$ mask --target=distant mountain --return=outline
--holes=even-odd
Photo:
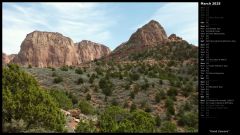
[[[78,54],[78,59],[79,63],[82,63],[92,61],[92,60],[101,58],[103,56],[107,56],[111,52],[109,48],[104,45],[92,42],[93,41],[84,40],[80,41],[82,42],[76,43],[75,44],[76,53]]]
[[[2,53],[2,64],[4,65],[9,63],[16,55],[17,54],[6,55],[8,54]]]
[[[103,58],[108,61],[112,59],[119,60],[144,60],[148,59],[161,60],[187,60],[193,58],[197,58],[197,47],[188,43],[188,42],[179,37],[175,34],[172,34],[168,37],[164,29],[158,21],[152,20],[140,28],[134,33],[131,36],[128,41],[123,43],[116,48],[112,53],[109,48],[104,45],[85,40],[75,43],[68,37],[66,37],[59,33],[49,32],[35,31],[28,34],[22,43],[20,52],[10,61],[24,66],[31,65],[35,67],[57,67],[65,65],[78,65],[98,59]],[[10,60],[3,54],[3,60],[8,63]]]
[[[66,37],[59,33],[49,32],[35,31],[33,32],[28,34],[24,40],[21,45],[21,49],[17,56],[12,60],[13,63],[17,63],[21,65],[31,65],[37,67],[46,67],[50,66],[55,67],[66,65],[78,65],[84,62],[87,62],[92,60],[97,59],[110,53],[110,49],[107,47],[103,45],[89,41],[85,40],[75,44],[74,43],[69,37]]]
[[[179,37],[175,34],[172,34],[168,37],[163,27],[157,21],[153,20],[151,20],[151,21],[140,28],[134,33],[131,36],[128,41],[123,43],[116,48],[107,58],[107,59],[128,60],[138,60],[138,58],[132,59],[134,57],[138,54],[140,58],[141,57],[147,56],[146,57],[152,56],[152,58],[160,59],[170,55],[178,57],[178,56],[175,55],[178,54],[180,58],[182,53],[187,53],[191,54],[192,55],[188,57],[190,58],[193,54],[194,55],[193,57],[197,56],[197,47],[189,44],[188,42]],[[162,56],[158,58],[154,57],[156,55],[160,55]],[[181,49],[188,49],[185,52]],[[147,54],[148,56],[144,54],[149,53],[151,54]],[[183,54],[184,58],[186,54]],[[188,58],[187,55],[186,58]],[[184,52],[179,52],[182,51]]]

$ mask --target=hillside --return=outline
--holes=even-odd
[[[58,109],[64,112],[66,121],[65,126],[67,132],[150,132],[198,132],[198,86],[198,48],[174,34],[167,36],[165,30],[158,22],[152,20],[132,34],[128,41],[121,44],[109,54],[106,48],[100,48],[94,50],[95,47],[89,47],[88,44],[96,45],[90,41],[83,41],[74,45],[82,44],[76,48],[69,38],[70,45],[68,46],[74,48],[79,55],[77,61],[75,58],[70,60],[51,59],[52,63],[58,62],[54,64],[46,63],[42,65],[32,63],[29,61],[23,64],[20,69],[28,73],[34,77],[42,88],[46,90],[50,96],[52,96],[57,105]],[[70,57],[76,53],[65,53],[64,55],[59,52],[59,58],[65,55]],[[95,53],[91,54],[83,49],[87,49]],[[23,53],[25,57],[30,53]],[[48,55],[43,58],[49,58]],[[74,64],[75,61],[80,63]],[[96,60],[95,56],[99,56]]]

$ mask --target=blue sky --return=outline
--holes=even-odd
[[[153,19],[159,22],[165,29],[168,36],[173,33],[174,33],[196,46],[198,42],[198,4],[196,3],[154,3],[79,3],[49,3],[3,3],[3,7],[2,11],[3,17],[3,52],[10,54],[19,52],[21,44],[27,34],[35,30],[43,31],[56,32],[62,33],[63,35],[71,38],[75,42],[79,42],[82,40],[89,40],[106,45],[112,50],[114,49],[123,42],[127,41],[131,35],[133,33],[139,28]]]

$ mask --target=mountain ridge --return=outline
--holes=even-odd
[[[96,43],[89,40],[83,40],[79,42],[74,43],[72,39],[63,35],[58,32],[54,32],[40,31],[36,30],[28,34],[21,44],[21,51],[9,62],[15,63],[26,66],[27,65],[31,65],[37,67],[49,67],[47,66],[57,67],[65,65],[70,65],[77,66],[98,59],[102,58],[106,60],[114,59],[117,60],[126,60],[130,57],[132,61],[132,55],[135,55],[137,53],[144,53],[149,50],[155,50],[152,55],[159,52],[164,53],[159,50],[161,48],[167,50],[172,48],[176,48],[175,45],[186,45],[189,50],[191,51],[191,48],[198,48],[190,44],[175,34],[167,35],[165,30],[160,23],[154,20],[150,20],[148,23],[139,28],[129,37],[128,41],[124,42],[118,46],[112,51],[106,46],[102,44]],[[192,49],[192,50],[196,51],[196,49]]]
[[[101,57],[110,53],[110,49],[107,46],[100,44],[92,42],[87,42],[87,40],[84,40],[80,42],[76,43],[74,43],[72,39],[61,34],[57,32],[34,31],[30,33],[29,33],[23,41],[21,45],[21,47],[20,51],[17,55],[11,62],[26,66],[27,65],[31,65],[37,67],[46,67],[50,66],[55,67],[66,65],[78,65],[84,62],[87,62]],[[82,51],[77,50],[82,48]],[[92,52],[90,51],[95,50]],[[103,51],[105,52],[100,52]]]

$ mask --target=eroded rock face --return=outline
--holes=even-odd
[[[177,36],[175,35],[177,34],[172,34],[168,37],[169,41],[176,42],[181,42],[182,40],[182,38]]]
[[[4,65],[9,63],[16,55],[17,54],[6,55],[8,54],[2,53],[2,64]]]
[[[101,57],[104,54],[104,55],[109,53],[110,52],[103,53],[96,49],[100,49],[104,50],[91,42],[90,44],[83,42],[84,43],[83,47],[76,47],[73,41],[68,37],[66,37],[59,33],[35,31],[29,34],[28,34],[24,40],[21,45],[21,49],[17,56],[13,59],[12,63],[17,63],[21,65],[31,65],[35,67],[46,67],[50,66],[53,67],[57,67],[65,65],[78,65],[89,60],[90,60]],[[86,53],[83,52],[88,52]]]
[[[75,48],[78,55],[78,59],[80,63],[82,63],[94,60],[94,59],[98,59],[109,54],[111,52],[109,48],[101,44],[96,43],[86,40],[82,40],[81,42],[77,43],[75,43]]]
[[[164,29],[157,21],[153,20],[150,21],[150,22],[146,24],[142,27],[138,29],[135,33],[132,34],[128,41],[123,43],[116,48],[109,57],[119,58],[123,57],[127,57],[130,53],[141,51],[146,48],[153,47],[158,45],[163,44],[169,41],[166,33]]]
[[[132,35],[128,41],[128,42],[132,43],[136,45],[154,46],[159,43],[161,42],[165,42],[169,39],[168,38],[164,29],[157,21],[151,20],[150,22],[146,24],[142,27],[140,28],[134,33]]]
[[[9,59],[7,55],[4,53],[2,53],[2,63],[3,65],[9,63]]]

